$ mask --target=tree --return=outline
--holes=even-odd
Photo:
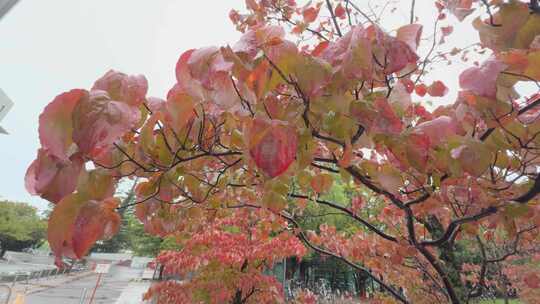
[[[152,257],[157,256],[160,250],[162,242],[165,240],[162,238],[148,234],[144,229],[144,225],[140,223],[140,221],[132,215],[127,217],[127,225],[126,230],[129,236],[128,241],[128,245],[130,250],[132,250],[135,255],[140,256],[148,256]]]
[[[135,213],[147,232],[161,237],[174,236],[183,249],[162,254],[159,258],[169,272],[195,274],[186,286],[170,281],[154,287],[152,293],[167,303],[199,301],[242,303],[280,302],[279,284],[263,273],[273,262],[291,255],[302,256],[305,248],[336,258],[368,276],[383,288],[377,298],[402,303],[465,303],[483,295],[499,276],[526,298],[537,298],[540,274],[538,267],[521,267],[526,260],[533,266],[537,262],[540,182],[538,150],[540,144],[539,95],[521,96],[515,84],[523,81],[537,86],[540,79],[540,18],[536,1],[474,1],[437,0],[435,36],[422,35],[423,24],[415,22],[415,1],[411,1],[411,21],[393,31],[383,28],[375,11],[366,12],[351,0],[310,1],[304,6],[285,0],[246,0],[247,12],[231,11],[230,18],[244,36],[232,46],[193,49],[182,53],[176,66],[177,81],[164,100],[146,96],[147,80],[142,76],[130,76],[110,70],[89,90],[77,89],[58,95],[42,112],[39,128],[41,147],[25,178],[28,190],[56,204],[49,220],[49,243],[56,256],[82,257],[97,239],[113,235],[119,226],[118,200],[113,197],[115,186],[122,178],[137,178]],[[444,96],[449,90],[440,79],[427,84],[426,73],[438,78],[437,70],[430,70],[434,61],[449,60],[466,51],[458,48],[448,53],[435,52],[453,28],[437,26],[452,14],[460,20],[473,13],[486,15],[475,19],[471,31],[477,31],[481,42],[465,52],[492,53],[488,59],[465,70],[459,77],[458,99],[452,104],[431,109],[421,102],[421,96]],[[322,205],[349,219],[356,227],[353,233],[343,233],[326,221],[316,229],[303,227],[302,212],[311,205]],[[369,193],[374,205],[358,197],[324,199],[337,176],[352,185],[353,194]],[[466,263],[459,254],[464,246],[479,258]],[[425,55],[417,49],[426,42]]]
[[[7,250],[11,250],[20,251],[27,248],[31,248],[40,244],[45,239],[46,222],[39,217],[35,208],[25,203],[5,201],[0,201],[0,257],[2,259]]]
[[[120,204],[119,214],[121,221],[118,231],[112,238],[105,240],[96,242],[90,251],[97,252],[119,252],[125,250],[129,250],[138,256],[145,256],[154,257],[158,254],[160,250],[172,250],[177,248],[173,238],[161,238],[150,234],[145,231],[144,226],[134,215],[133,204],[135,201],[135,196],[134,187],[137,183],[134,183],[132,188],[128,191],[126,196],[122,200]],[[126,206],[124,209],[122,206]]]

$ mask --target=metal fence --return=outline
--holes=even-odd
[[[50,277],[88,270],[88,266],[79,266],[77,267],[60,269],[56,268],[44,269],[22,272],[5,274],[0,273],[0,283],[7,283],[24,282],[28,282],[32,280]]]

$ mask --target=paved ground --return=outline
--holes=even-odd
[[[150,286],[150,282],[131,282],[123,291],[119,297],[114,304],[130,304],[143,303],[137,300],[142,296],[146,292]]]
[[[0,275],[12,275],[18,273],[23,273],[51,269],[55,269],[53,258],[47,255],[32,255],[27,253],[23,253],[15,252],[8,251],[5,256],[5,260],[0,260]]]
[[[108,274],[102,276],[101,282],[94,298],[94,304],[109,304],[114,303],[122,296],[130,302],[121,302],[122,304],[126,303],[133,304],[141,303],[142,301],[133,299],[139,298],[148,286],[148,284],[139,286],[137,290],[129,291],[126,289],[133,279],[140,277],[142,269],[132,269],[128,267],[118,266],[113,266]],[[85,288],[87,291],[87,300],[83,303],[87,303],[97,280],[97,274],[90,274],[79,279],[54,287],[45,290],[30,294],[26,296],[26,303],[37,304],[78,304]],[[47,284],[45,279],[42,284]],[[134,282],[130,287],[135,287]]]

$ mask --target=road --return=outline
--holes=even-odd
[[[84,303],[88,303],[91,293],[96,283],[97,277],[96,273],[92,275],[73,281],[63,285],[45,290],[37,293],[31,294],[26,297],[26,303],[37,304],[79,304],[82,293],[85,288],[88,290],[87,299]],[[125,289],[131,280],[140,277],[142,269],[132,269],[128,267],[120,266],[112,266],[109,273],[102,276],[101,281],[94,298],[94,304],[112,304],[119,298],[123,289]]]

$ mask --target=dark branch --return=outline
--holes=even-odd
[[[334,24],[334,26],[339,37],[342,37],[342,33],[335,15],[334,12],[334,10],[330,2],[330,0],[326,0],[326,4],[329,11]]]
[[[397,242],[396,238],[392,236],[387,234],[376,227],[374,225],[359,217],[350,210],[333,202],[326,201],[324,200],[316,199],[315,202],[319,204],[328,206],[341,211],[362,224],[368,229],[385,239],[393,242]],[[309,199],[309,197],[305,195],[301,195],[292,193],[288,196],[296,198]]]

